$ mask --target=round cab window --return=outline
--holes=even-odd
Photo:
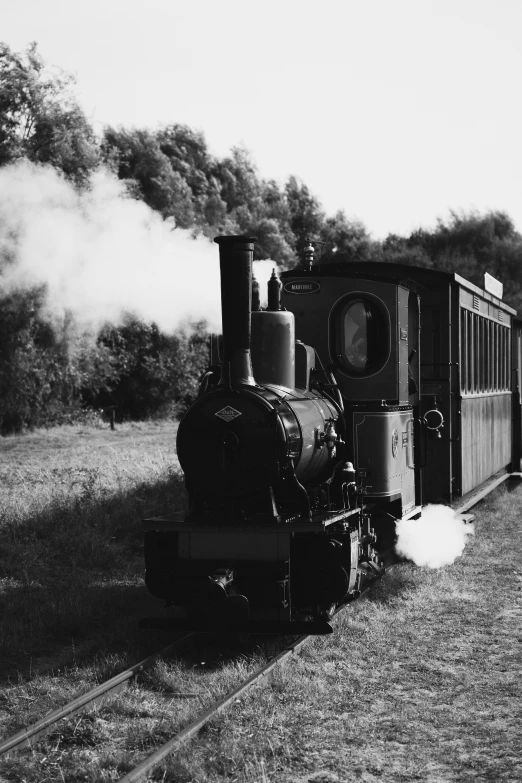
[[[343,300],[336,309],[333,320],[337,359],[342,369],[350,375],[359,376],[366,376],[375,373],[381,369],[388,357],[389,335],[388,318],[382,307],[375,301],[367,297],[359,296]]]

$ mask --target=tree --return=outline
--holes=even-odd
[[[104,390],[92,401],[94,405],[104,407],[108,404],[117,405],[121,414],[129,418],[138,419],[175,413],[196,397],[200,378],[208,365],[208,336],[205,322],[193,324],[189,330],[178,330],[173,336],[162,333],[154,323],[147,323],[138,318],[128,315],[121,326],[107,324],[100,332],[97,342],[111,353],[114,358],[115,376],[108,391]]]
[[[271,259],[283,267],[288,267],[295,263],[295,252],[281,232],[281,227],[277,220],[273,218],[263,217],[257,220],[252,220],[249,232],[256,236],[258,240],[255,247],[255,259]]]
[[[99,152],[93,131],[71,93],[72,77],[59,72],[50,72],[45,66],[35,43],[31,44],[24,55],[13,53],[6,44],[0,42],[0,166],[24,157],[34,162],[45,163],[63,171],[66,176],[78,184],[85,184],[89,174],[99,164]]]
[[[190,188],[196,206],[200,215],[209,194],[209,188],[213,160],[208,151],[203,133],[195,131],[185,125],[175,124],[167,126],[158,132],[157,139],[161,151],[169,160],[172,170],[178,173]]]
[[[262,206],[261,198],[261,186],[255,165],[252,161],[247,150],[242,147],[236,147],[231,150],[231,156],[216,162],[212,173],[221,185],[221,196],[226,203],[229,213],[244,207],[251,214]]]
[[[374,251],[372,260],[384,261],[390,263],[404,264],[429,268],[433,268],[433,261],[423,245],[412,242],[411,238],[402,237],[395,234],[390,234],[384,241],[381,246]]]
[[[484,273],[488,272],[502,281],[505,286],[505,302],[518,309],[522,304],[522,236],[517,232],[511,219],[505,212],[491,211],[483,215],[475,212],[467,213],[450,212],[450,218],[446,221],[439,219],[435,230],[419,229],[411,234],[409,238],[401,238],[391,234],[382,245],[383,260],[426,266],[450,272],[456,272],[481,288],[484,283]]]
[[[311,194],[307,186],[292,175],[287,182],[285,188],[286,201],[290,215],[289,222],[294,238],[296,250],[300,253],[307,243],[308,238],[316,238],[320,236],[324,223],[325,216],[322,208],[317,198]]]
[[[324,249],[319,259],[321,263],[360,261],[369,259],[371,251],[371,240],[363,224],[359,221],[348,221],[344,212],[340,210],[333,217],[327,218],[321,231],[321,238],[324,243]]]
[[[224,233],[224,227],[227,220],[227,205],[221,196],[221,188],[215,177],[211,177],[208,187],[207,194],[201,210],[202,216],[203,230],[210,238],[217,234]]]
[[[82,390],[87,387],[92,398],[114,379],[114,357],[101,346],[96,346],[90,337],[81,332],[70,313],[61,322],[48,320],[43,314],[46,295],[45,286],[21,290],[14,290],[0,297],[0,433],[5,434],[66,420],[77,415],[84,405]]]
[[[173,170],[169,158],[165,155],[155,134],[150,131],[137,129],[131,130],[107,128],[104,132],[102,148],[105,159],[111,163],[119,178],[128,182],[130,186],[129,190],[134,195],[138,192],[146,203],[152,208],[160,212],[164,218],[173,217],[177,226],[184,228],[192,227],[194,220],[193,194],[190,187],[178,171]]]

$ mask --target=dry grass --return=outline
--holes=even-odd
[[[454,565],[434,572],[405,563],[375,587],[370,599],[357,604],[340,617],[334,637],[316,638],[305,652],[275,674],[270,684],[243,698],[154,774],[154,780],[174,783],[248,783],[426,782],[517,781],[522,779],[522,735],[520,731],[522,615],[522,542],[520,534],[522,487],[511,493],[503,488],[476,511],[476,535],[469,540],[463,555]],[[163,742],[213,700],[245,676],[270,652],[267,648],[249,655],[202,646],[189,649],[179,660],[160,662],[141,682],[99,708],[67,722],[36,749],[0,764],[0,780],[36,783],[58,781],[99,783],[117,779],[155,746]],[[72,666],[64,678],[61,672],[7,685],[0,699],[5,731],[43,712],[94,681],[110,675],[123,657],[105,655],[88,664]],[[138,539],[126,535],[115,545],[116,574],[130,575],[140,589]],[[106,496],[98,493],[96,503],[100,509],[121,491],[113,485]],[[144,489],[126,489],[123,494],[134,503]],[[110,505],[105,512],[109,525],[115,524]]]
[[[18,437],[0,439],[0,532],[2,544],[0,551],[0,679],[53,665],[74,664],[85,645],[105,634],[109,645],[112,639],[128,637],[141,603],[148,601],[142,578],[143,570],[141,520],[145,515],[182,507],[184,492],[174,448],[176,425],[172,423],[125,424],[116,430],[76,427],[63,427]]]

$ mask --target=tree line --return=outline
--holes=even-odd
[[[219,233],[257,235],[255,258],[270,258],[283,269],[295,265],[309,236],[316,240],[322,264],[368,260],[411,264],[457,272],[481,287],[485,270],[504,282],[507,303],[522,310],[522,238],[508,214],[493,211],[483,215],[452,213],[432,230],[420,229],[405,237],[390,234],[383,242],[374,241],[361,221],[349,220],[342,210],[329,217],[315,195],[294,175],[283,184],[261,177],[247,150],[235,147],[222,159],[210,153],[203,133],[182,124],[170,124],[158,129],[106,127],[98,138],[74,97],[72,77],[46,66],[34,43],[21,54],[0,43],[0,167],[23,159],[55,168],[80,191],[88,189],[90,175],[101,166],[108,167],[124,184],[130,198],[140,199],[177,226],[211,239]],[[94,340],[82,334],[74,320],[56,325],[45,316],[45,287],[0,293],[0,433],[6,433],[53,422],[77,419],[83,411],[115,405],[121,415],[136,418],[175,413],[192,400],[207,359],[207,337],[204,324],[167,336],[155,325],[130,316],[119,325],[106,323]],[[10,260],[0,247],[0,275]]]

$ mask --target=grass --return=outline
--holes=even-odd
[[[340,616],[334,637],[320,637],[274,675],[269,685],[256,689],[215,720],[186,748],[174,755],[152,777],[166,783],[510,782],[522,779],[522,736],[520,730],[522,652],[522,537],[520,537],[522,488],[499,490],[476,510],[475,535],[468,540],[463,556],[452,565],[435,571],[405,563],[374,587],[370,598],[356,604]],[[43,642],[52,649],[50,660],[57,661],[61,643],[68,649],[68,668],[7,681],[0,697],[0,724],[5,735],[124,666],[124,652],[113,651],[109,643],[111,621],[129,629],[130,615],[127,600],[142,593],[137,509],[183,500],[178,479],[168,476],[175,456],[155,443],[173,443],[172,425],[165,432],[160,425],[153,432],[122,430],[110,441],[111,432],[84,434],[78,444],[66,445],[69,433],[57,433],[56,452],[67,455],[63,467],[93,469],[108,442],[121,454],[121,464],[130,467],[129,473],[112,466],[101,469],[92,497],[82,484],[64,484],[65,490],[42,483],[42,495],[48,497],[47,505],[34,496],[35,511],[8,523],[11,558],[4,558],[9,580],[19,585],[2,596],[24,595],[24,590],[55,597],[44,605],[47,618],[55,617],[55,631],[42,629],[33,644],[25,614],[33,617],[28,591],[18,607],[21,639],[34,656]],[[65,723],[37,748],[0,763],[0,781],[115,781],[139,759],[187,723],[207,704],[230,689],[271,653],[267,646],[246,654],[204,645],[190,647],[176,660],[161,661],[140,682],[102,706]],[[98,645],[98,653],[73,662],[69,623],[76,622],[77,635],[87,640],[104,630],[105,647]],[[59,510],[76,509],[86,533],[74,521],[72,532],[79,537],[73,548],[67,538]],[[83,613],[75,619],[74,608],[60,605],[58,587],[68,579],[78,586],[73,591],[76,610]],[[29,441],[23,439],[27,463],[19,451],[19,469],[39,469]],[[23,576],[22,542],[33,557]],[[82,569],[83,581],[72,576],[66,558]],[[82,459],[74,460],[75,445],[84,449]],[[12,640],[14,613],[7,624]],[[47,461],[40,471],[57,467]]]
[[[117,638],[128,638],[141,605],[148,600],[143,580],[141,519],[147,515],[183,507],[184,492],[175,451],[176,423],[125,424],[112,432],[107,428],[64,427],[0,440],[0,532],[2,544],[0,551],[0,680],[19,672],[36,671],[61,664],[74,664],[85,643],[105,634],[109,645]]]

